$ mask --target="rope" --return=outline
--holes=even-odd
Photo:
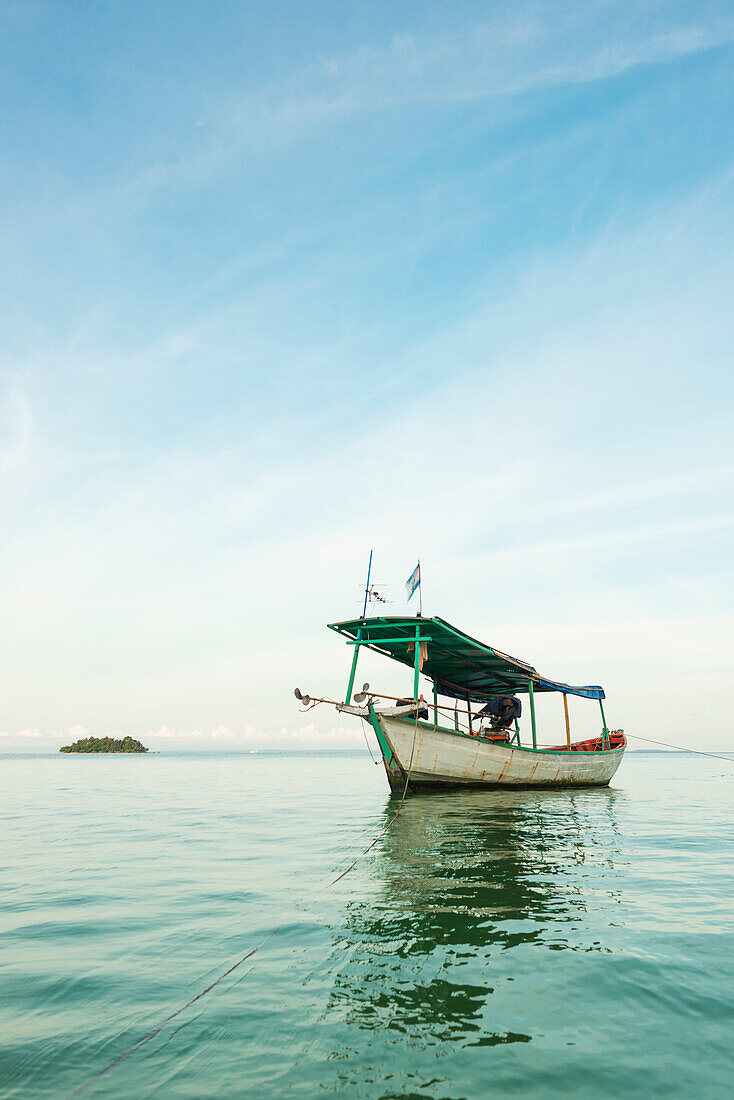
[[[413,739],[408,772],[406,776],[406,780],[404,789],[396,816],[397,817],[402,807],[408,788],[410,777],[412,773],[413,760],[419,720],[420,704],[422,700],[422,695],[416,708]]]
[[[106,1067],[90,1078],[76,1090],[67,1096],[67,1100],[73,1100],[82,1095],[95,1083],[114,1069],[154,1037],[169,1023],[206,995],[256,953],[282,929],[282,924],[272,929],[265,938],[184,1005],[168,1016]],[[416,713],[410,763],[401,799],[395,814],[364,850],[360,852],[350,865],[326,885],[325,889],[330,889],[350,873],[362,857],[370,851],[395,823],[399,816],[407,793],[411,774],[418,726],[419,702]],[[241,980],[248,976],[249,970]]]
[[[360,720],[365,743],[368,749],[368,751],[372,760],[373,764],[379,765],[380,759],[373,756],[371,748],[367,736],[364,719],[363,720],[360,716]]]
[[[734,765],[734,759],[728,756],[724,756],[702,750],[698,750],[686,747],[666,743],[647,738],[641,737],[640,735],[626,734],[625,736],[683,752],[687,752],[712,758],[723,760]]]
[[[416,714],[413,739],[409,769],[407,774],[402,796],[395,814],[380,832],[373,840],[355,859],[350,866],[327,885],[327,889],[334,885],[347,875],[354,867],[361,858],[371,850],[382,836],[392,827],[399,816],[407,793],[410,777],[412,772],[413,758],[418,726],[418,713],[420,706],[416,707]]]
[[[89,1087],[115,1068],[162,1030],[165,1025],[180,1015],[214,988],[245,961],[252,956],[279,931],[282,926],[276,926],[263,940],[218,977],[209,985],[183,1006],[167,1017],[135,1044],[102,1070],[88,1080],[79,1088],[68,1096],[68,1100],[73,1100],[87,1091]]]

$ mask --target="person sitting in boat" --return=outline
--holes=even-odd
[[[488,734],[492,740],[509,741],[508,731],[514,719],[521,717],[521,700],[515,696],[504,696],[491,699],[478,713],[479,718],[489,718],[489,727]]]

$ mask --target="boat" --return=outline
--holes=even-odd
[[[603,704],[605,693],[601,686],[575,686],[544,678],[532,666],[472,638],[443,619],[418,617],[374,616],[327,624],[354,649],[344,701],[313,697],[295,689],[295,695],[307,708],[329,702],[340,712],[368,721],[375,734],[391,791],[403,794],[447,788],[607,787],[621,763],[626,746],[625,731],[608,729]],[[367,683],[355,694],[354,689],[359,652],[365,647],[412,669],[412,693],[402,698],[373,692]],[[538,693],[553,692],[562,696],[566,743],[539,746],[534,696]],[[602,729],[597,737],[575,742],[571,741],[568,695],[599,702]],[[527,697],[531,729],[521,732],[522,696]],[[433,685],[427,699],[420,691],[421,675]]]

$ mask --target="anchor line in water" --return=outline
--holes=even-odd
[[[734,764],[734,760],[730,757],[702,750],[698,750],[687,747],[666,743],[632,734],[624,734],[628,737],[683,752],[687,752],[712,758],[722,760],[730,764]]]
[[[167,1017],[148,1033],[111,1063],[96,1074],[75,1091],[69,1095],[68,1100],[73,1100],[84,1093],[87,1089],[120,1064],[151,1039],[157,1035],[164,1027],[212,990],[224,979],[258,951],[279,931],[281,926],[277,926],[258,944],[188,1002]]]
[[[405,800],[405,796],[408,792],[408,785],[413,769],[413,755],[415,748],[416,736],[418,732],[418,715],[419,707],[416,707],[416,721],[413,730],[413,747],[410,751],[410,760],[403,790],[403,795],[397,806],[395,813],[372,841],[349,866],[349,867],[328,884],[327,890],[346,876],[357,865],[361,858],[366,855],[385,834],[388,828],[392,828],[400,814]]]
[[[73,1100],[82,1095],[94,1084],[118,1066],[158,1034],[169,1023],[214,989],[222,981],[236,970],[246,961],[251,958],[275,936],[283,928],[282,924],[272,929],[260,942],[184,1005],[169,1015],[139,1040],[104,1068],[89,1079],[72,1093],[68,1094],[67,1100]],[[395,823],[399,816],[407,793],[412,772],[414,750],[417,736],[419,707],[417,706],[410,762],[401,799],[394,815],[364,850],[360,852],[351,864],[335,878],[328,883],[325,888],[329,889],[349,874],[363,856],[370,851]],[[248,970],[241,980],[248,976]]]
[[[373,764],[379,765],[380,761],[379,758],[375,758],[372,753],[371,747],[368,740],[365,726],[364,719],[360,717],[360,721],[365,743],[368,749],[368,751],[372,760]]]

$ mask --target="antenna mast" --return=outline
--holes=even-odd
[[[366,610],[369,593],[369,589],[371,573],[371,567],[373,555],[373,549],[370,552],[366,585],[365,588],[364,600],[362,618],[364,619],[366,615]]]

